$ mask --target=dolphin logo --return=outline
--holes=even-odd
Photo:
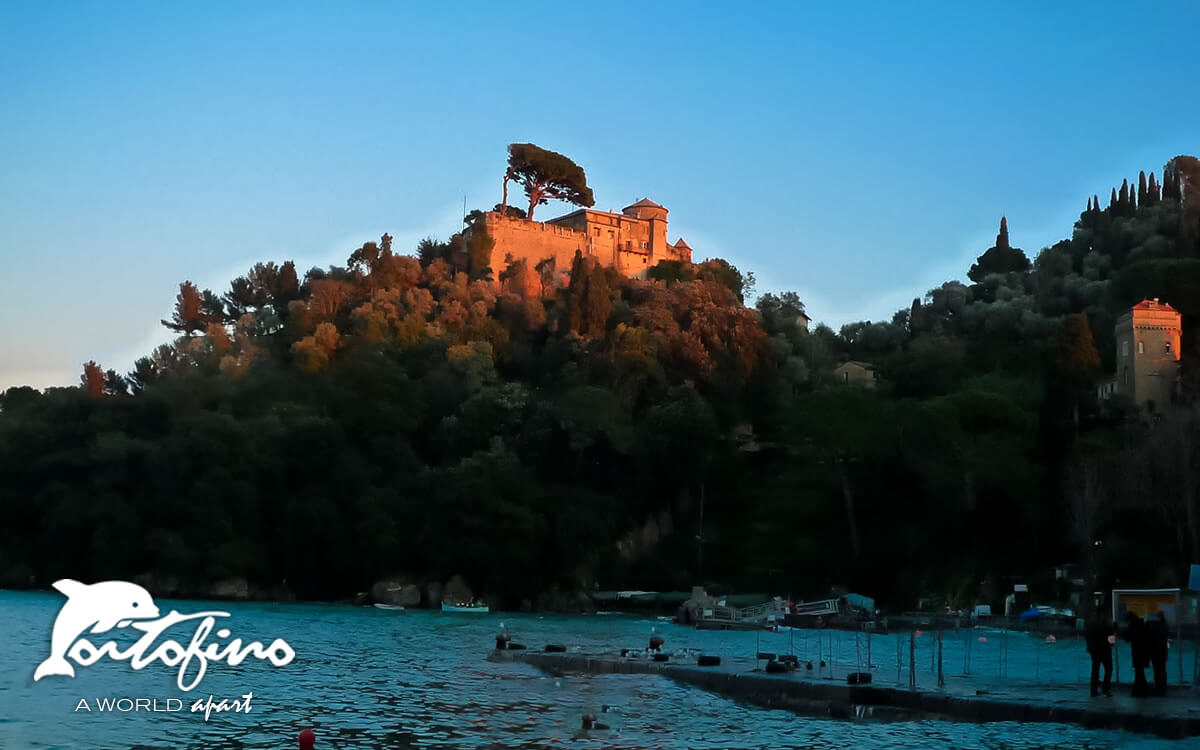
[[[54,675],[75,676],[74,669],[65,657],[69,648],[84,632],[103,633],[117,626],[126,627],[132,620],[158,618],[159,612],[150,594],[142,586],[122,581],[107,581],[89,585],[70,579],[62,579],[53,583],[53,587],[68,598],[55,620],[51,640],[51,654],[36,669],[33,678],[35,682],[46,676]]]

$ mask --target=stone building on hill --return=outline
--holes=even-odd
[[[1116,341],[1116,371],[1114,376],[1102,382],[1097,389],[1101,400],[1116,396],[1126,397],[1140,408],[1150,411],[1164,410],[1174,401],[1178,391],[1180,364],[1180,348],[1182,329],[1181,314],[1170,305],[1156,298],[1142,300],[1117,320],[1114,330]]]
[[[644,278],[649,268],[664,260],[691,262],[692,250],[682,238],[669,245],[667,238],[667,208],[644,198],[617,212],[580,209],[545,222],[540,222],[508,216],[495,211],[484,214],[483,225],[494,243],[491,253],[491,268],[496,279],[512,261],[526,260],[528,270],[533,271],[545,261],[552,259],[559,273],[568,272],[577,251],[594,258],[602,265],[612,267],[625,276]]]

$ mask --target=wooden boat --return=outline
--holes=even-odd
[[[477,603],[453,605],[443,602],[441,608],[442,612],[471,613],[477,613],[482,614],[490,612],[488,604],[475,604]]]
[[[406,613],[406,608],[401,605],[396,605],[377,603],[373,606],[378,609],[400,613]]]

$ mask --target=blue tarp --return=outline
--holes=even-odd
[[[1042,614],[1038,609],[1029,609],[1021,614],[1019,617],[1020,621],[1026,621],[1034,619],[1038,617]]]

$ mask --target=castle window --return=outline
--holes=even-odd
[[[646,241],[642,241],[641,244],[641,249],[646,249],[648,248],[648,244]]]
[[[1121,347],[1121,356],[1128,356],[1129,352],[1129,344],[1128,340],[1123,340]]]
[[[1169,354],[1172,350],[1172,344],[1170,340],[1165,341],[1165,351]]]
[[[600,236],[600,233],[601,231],[599,227],[596,227],[594,231],[595,231],[595,236]]]
[[[1140,354],[1144,354],[1144,342],[1140,341],[1138,341],[1137,348],[1137,353]]]

